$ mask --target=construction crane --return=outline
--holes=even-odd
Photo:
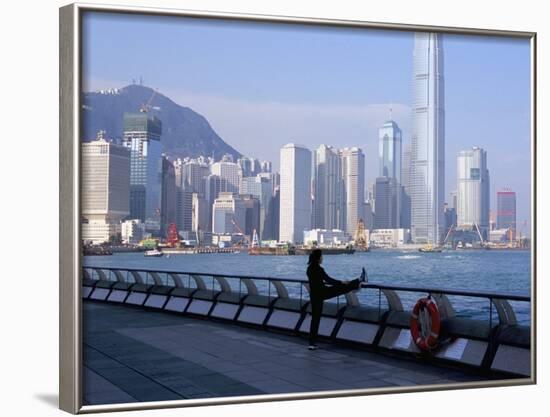
[[[235,220],[234,216],[231,220],[231,222],[238,232],[243,235],[243,239],[238,244],[249,243],[249,241],[247,235],[244,233]]]
[[[153,92],[147,103],[141,105],[140,112],[145,113],[146,113],[151,109],[151,105],[152,101],[156,94],[156,90],[153,90]]]
[[[368,250],[368,242],[366,234],[364,221],[360,218],[358,221],[357,227],[354,238],[355,246]]]
[[[258,235],[256,229],[254,229],[253,232],[252,247],[258,247],[262,246],[260,244]]]
[[[477,223],[474,223],[474,225],[480,239],[480,243],[482,247],[484,246],[486,242],[484,240],[482,236],[479,228]]]
[[[447,241],[450,236],[452,232],[455,227],[456,226],[452,225],[451,226],[448,231],[444,239],[442,244],[443,246],[446,245]]]
[[[522,233],[527,225],[527,220],[524,220],[524,221],[520,223],[519,232],[517,240],[517,244],[519,247],[523,247],[525,244],[522,237]]]

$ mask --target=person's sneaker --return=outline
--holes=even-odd
[[[315,344],[311,344],[308,346],[308,350],[316,350],[320,348]]]

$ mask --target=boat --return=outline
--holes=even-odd
[[[161,257],[164,255],[163,252],[160,251],[156,249],[152,249],[154,250],[149,250],[145,251],[144,256],[147,257]]]
[[[434,246],[430,244],[428,244],[418,249],[419,252],[432,253],[437,253],[442,252],[442,248],[438,246]]]
[[[295,248],[295,255],[307,255],[311,254],[313,250],[318,249],[322,250],[323,255],[351,254],[355,254],[355,249],[350,246],[342,247],[315,247],[303,246],[299,246]]]

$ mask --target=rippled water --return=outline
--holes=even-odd
[[[529,295],[531,282],[531,251],[445,251],[441,253],[421,253],[417,251],[379,250],[351,255],[325,256],[323,266],[329,275],[338,279],[351,279],[357,277],[364,265],[368,273],[370,283],[402,285],[408,286],[490,291]],[[305,280],[307,256],[252,256],[245,254],[210,254],[176,255],[159,258],[146,258],[140,253],[122,253],[109,256],[84,257],[84,265],[90,266],[147,268],[162,271],[178,271],[265,276]],[[489,300],[452,296],[450,300],[459,315],[480,318],[489,318]],[[378,306],[379,301],[378,290],[364,289],[358,293],[361,303]],[[521,323],[529,323],[530,309],[529,303],[514,302],[513,306]],[[410,308],[423,293],[399,293],[405,308]],[[307,292],[298,284],[287,284],[291,295],[307,298]],[[269,288],[258,285],[263,292],[267,292]],[[231,284],[237,289],[238,280]],[[384,306],[384,296],[381,301]]]

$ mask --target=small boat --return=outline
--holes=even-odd
[[[442,252],[442,248],[438,246],[434,246],[429,244],[417,249],[420,251],[418,252],[433,253],[437,253]]]
[[[154,250],[149,250],[145,251],[144,256],[147,257],[161,257],[164,255],[163,252],[160,251],[156,249],[152,249]]]

